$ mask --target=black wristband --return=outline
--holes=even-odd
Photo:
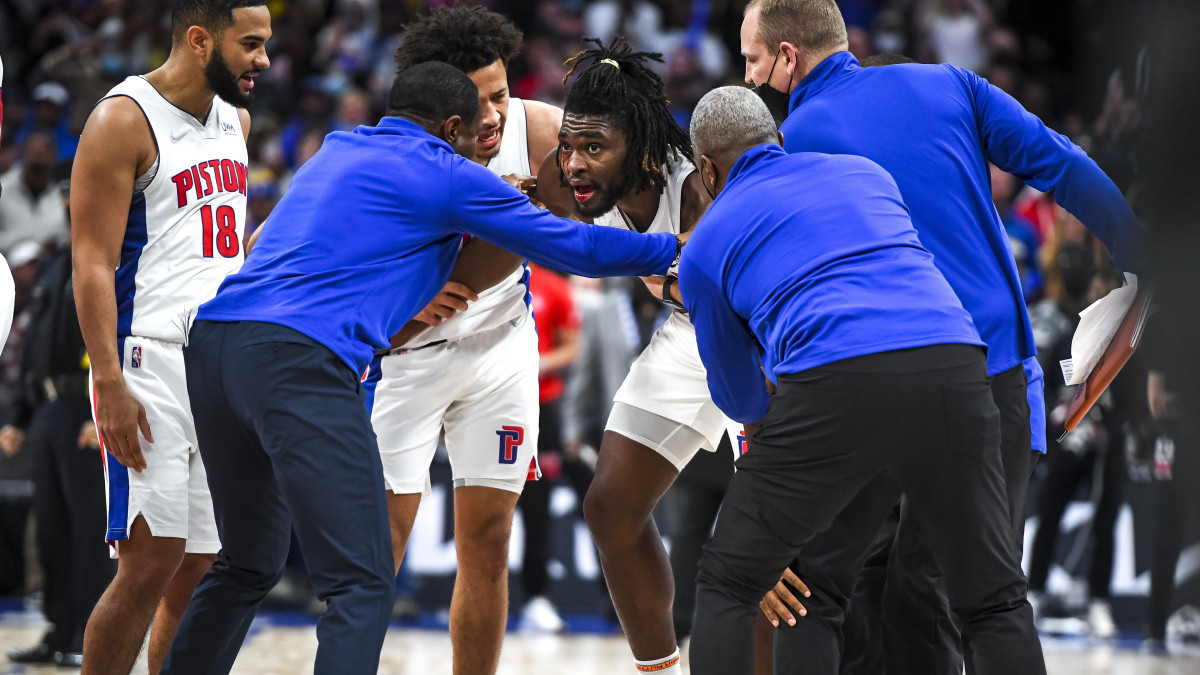
[[[671,288],[677,284],[677,276],[671,275],[666,275],[661,292],[661,298],[664,302],[678,310],[686,311],[682,303],[676,301],[671,293]]]

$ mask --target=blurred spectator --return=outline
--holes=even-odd
[[[614,397],[634,360],[648,340],[648,332],[643,338],[630,294],[631,280],[622,278],[598,280],[576,278],[576,298],[581,318],[581,333],[578,356],[566,385],[564,400],[565,415],[563,432],[567,453],[594,463]]]
[[[563,456],[562,414],[561,401],[564,390],[563,372],[576,360],[579,349],[579,320],[570,283],[555,272],[530,264],[529,268],[533,313],[537,330],[540,361],[539,382],[539,433],[537,463],[540,468],[540,479],[526,483],[518,502],[524,523],[525,543],[521,580],[526,599],[521,614],[522,629],[544,632],[557,632],[563,629],[563,622],[549,598],[549,576],[547,570],[551,545],[550,495],[553,488],[564,475],[566,463]],[[580,504],[590,480],[572,481],[577,488]]]
[[[1,428],[0,433],[0,596],[26,592],[26,539],[27,523],[33,499],[33,468],[32,453],[20,451],[24,435],[14,428]],[[24,340],[31,318],[29,307],[30,292],[38,269],[41,247],[33,242],[24,242],[14,248],[7,262],[14,281],[15,297],[13,322],[0,359],[0,411],[7,415],[22,394],[20,364]]]
[[[280,187],[274,172],[268,169],[251,170],[248,179],[248,195],[246,225],[244,237],[247,242],[253,234],[266,220],[281,196]]]
[[[985,73],[988,64],[986,44],[987,35],[992,25],[992,12],[984,0],[921,0],[913,12],[919,31],[926,42],[926,47],[933,62],[952,64],[981,74]]]
[[[66,242],[68,238],[67,224],[62,205],[62,196],[58,186],[50,182],[51,170],[56,160],[56,149],[54,139],[43,132],[34,132],[26,138],[22,153],[22,161],[0,177],[0,182],[6,186],[0,205],[0,253],[8,254],[19,241],[29,239],[52,248]]]
[[[306,82],[294,115],[289,120],[279,135],[279,144],[282,159],[286,168],[295,168],[299,166],[296,155],[302,137],[309,132],[314,132],[324,136],[330,129],[330,116],[332,105],[320,77],[310,77]]]
[[[373,54],[375,29],[378,19],[378,6],[374,0],[339,0],[333,21],[329,22],[317,35],[316,63],[323,65],[329,74],[340,73],[352,78],[368,71],[372,65],[370,58]]]
[[[44,573],[43,612],[51,625],[37,646],[9,651],[9,660],[18,663],[51,663],[77,667],[81,664],[84,628],[93,607],[115,573],[115,566],[99,534],[106,529],[103,464],[96,459],[100,447],[91,417],[87,353],[78,323],[71,280],[72,268],[70,249],[65,248],[45,259],[31,293],[30,322],[22,352],[20,381],[24,387],[0,433],[0,447],[6,453],[31,455],[35,488],[33,508],[37,524],[38,559]],[[69,186],[70,164],[65,162],[54,169],[56,182]],[[66,213],[69,187],[60,190],[59,209]]]
[[[79,141],[79,135],[69,128],[67,113],[70,96],[65,86],[55,82],[44,82],[35,88],[32,95],[33,109],[25,123],[18,131],[14,140],[18,143],[26,142],[32,134],[38,133],[47,134],[53,138],[56,155],[54,159],[67,159],[73,157]]]
[[[338,101],[336,113],[332,125],[331,131],[349,131],[358,126],[375,121],[370,119],[370,105],[366,94],[360,90],[354,88],[350,88],[343,91]]]

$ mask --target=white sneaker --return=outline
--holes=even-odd
[[[564,623],[551,602],[543,596],[535,596],[528,601],[522,610],[520,623],[522,630],[535,632],[554,633],[562,631],[564,627]]]
[[[1093,637],[1103,639],[1111,639],[1116,635],[1117,631],[1115,623],[1113,619],[1110,605],[1108,601],[1094,598],[1089,604],[1087,619],[1089,632]]]

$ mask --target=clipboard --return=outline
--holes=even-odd
[[[1077,426],[1126,364],[1140,343],[1151,308],[1152,293],[1148,288],[1140,287],[1133,301],[1118,327],[1111,341],[1084,381],[1077,386],[1064,423],[1065,430],[1059,441]]]

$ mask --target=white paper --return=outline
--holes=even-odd
[[[1064,359],[1059,362],[1060,367],[1063,374],[1064,381],[1068,383],[1070,382],[1073,376],[1074,368],[1072,359]]]
[[[1075,385],[1083,383],[1093,370],[1100,358],[1111,342],[1122,321],[1134,302],[1137,291],[1137,275],[1125,273],[1126,285],[1116,289],[1084,310],[1080,314],[1080,322],[1073,336],[1071,349],[1073,372],[1066,384]]]

